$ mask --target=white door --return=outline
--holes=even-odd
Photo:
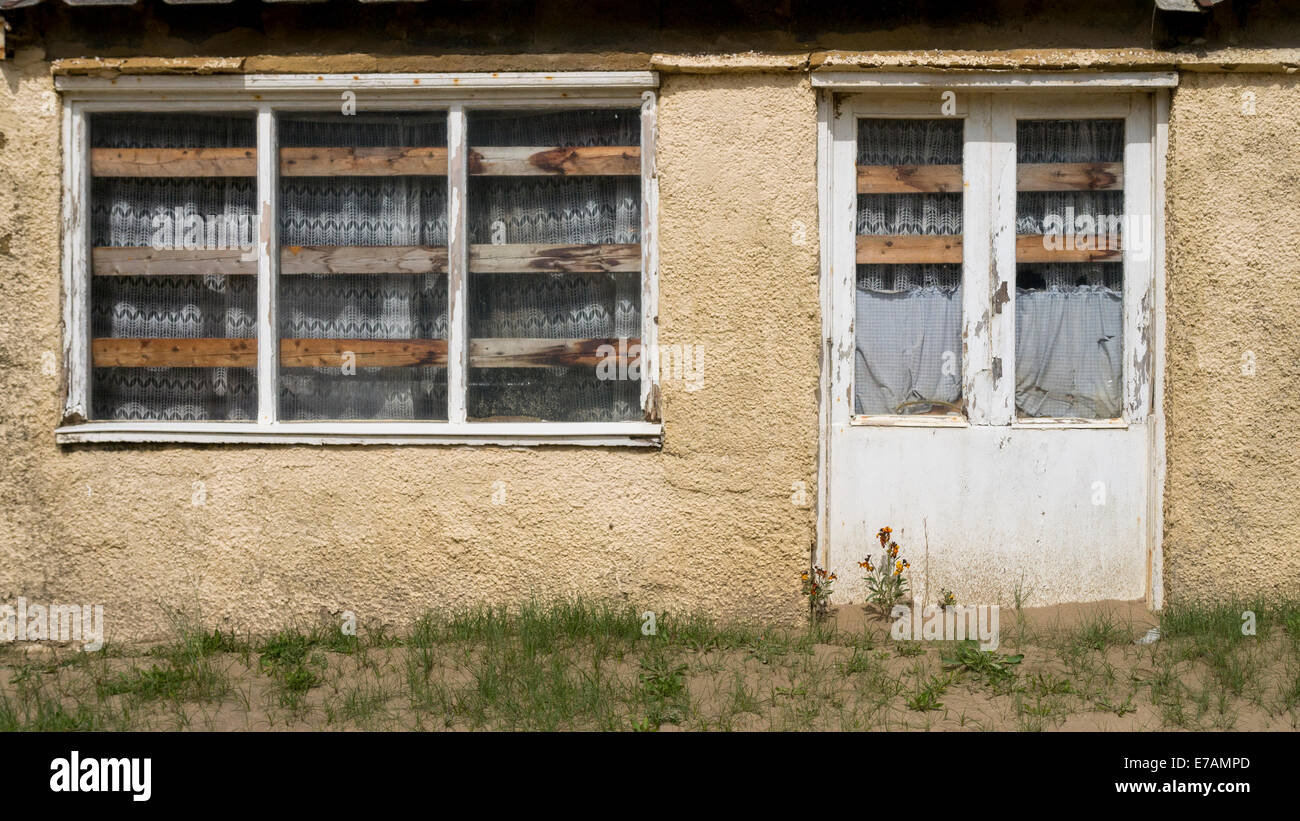
[[[866,594],[858,561],[880,553],[874,534],[887,524],[909,561],[914,601],[933,604],[945,587],[965,604],[1013,604],[1018,595],[1030,606],[1111,599],[1132,600],[1149,595],[1151,550],[1157,537],[1154,461],[1160,453],[1153,407],[1156,335],[1156,106],[1152,93],[960,92],[933,90],[837,96],[824,110],[825,191],[830,348],[821,560],[837,575],[836,601],[861,602]]]

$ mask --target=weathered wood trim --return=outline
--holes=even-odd
[[[256,346],[258,386],[258,420],[260,424],[271,424],[278,420],[279,375],[278,371],[280,346],[272,342],[279,337],[278,309],[279,239],[279,217],[278,213],[279,183],[276,153],[278,139],[276,114],[270,106],[263,104],[257,112],[258,162],[257,166],[258,222],[256,249],[258,297],[257,310],[257,339],[262,343]]]
[[[990,359],[990,400],[986,408],[986,417],[988,425],[1009,426],[1015,418],[1015,294],[1017,245],[1016,226],[1016,125],[1014,100],[1006,95],[990,95],[991,128],[989,145],[990,202],[989,213],[990,250],[987,289],[980,297],[988,312]]]
[[[65,75],[55,77],[56,87],[61,92],[121,96],[144,94],[220,93],[262,96],[268,102],[278,95],[329,95],[336,99],[343,90],[364,91],[373,96],[400,93],[431,96],[451,94],[463,97],[478,93],[525,93],[536,96],[581,93],[625,93],[637,98],[642,90],[659,86],[657,73],[647,71],[573,71],[566,72],[391,73],[305,74],[232,74],[197,76],[146,74],[105,77]]]
[[[63,423],[88,419],[91,415],[90,344],[90,316],[91,282],[89,258],[90,238],[90,181],[88,165],[89,134],[86,117],[78,105],[65,102],[63,109],[63,208],[62,221],[63,257],[62,261],[63,303],[62,354],[64,394]]]
[[[468,145],[467,116],[464,106],[457,104],[450,108],[447,121],[448,131],[449,216],[448,307],[449,335],[448,364],[448,420],[454,424],[466,423],[467,417],[469,352],[468,297],[470,254],[467,217],[468,167]]]
[[[975,89],[991,91],[1048,89],[1057,88],[1078,89],[1095,88],[1099,89],[1170,88],[1177,86],[1177,74],[1173,72],[1007,71],[918,72],[898,71],[821,71],[810,72],[812,87],[846,90],[941,87],[947,89]]]
[[[990,205],[992,201],[992,172],[990,147],[992,136],[992,97],[988,94],[970,94],[970,112],[964,127],[963,236],[962,401],[967,419],[971,425],[989,425],[992,418],[990,407],[994,399],[994,383],[992,369],[992,328],[989,302],[991,267]]]
[[[662,425],[640,422],[584,423],[546,422],[475,422],[471,423],[382,421],[282,422],[273,425],[233,422],[93,422],[57,428],[54,440],[63,445],[107,443],[173,443],[327,445],[456,445],[628,447],[659,447],[662,436]]]
[[[658,179],[656,159],[657,135],[657,95],[653,90],[642,93],[641,116],[640,174],[642,188],[640,250],[641,281],[641,327],[640,402],[645,422],[656,423],[662,419],[659,374],[658,328],[659,324],[658,279]]]

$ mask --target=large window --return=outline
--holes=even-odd
[[[429,76],[421,93],[373,77],[354,90],[346,77],[323,78],[331,89],[300,93],[292,80],[246,101],[195,82],[166,99],[112,102],[79,87],[69,104],[68,233],[69,415],[61,440],[228,436],[403,437],[457,440],[580,440],[600,444],[651,438],[659,432],[653,370],[654,253],[653,94],[643,89],[653,75],[552,76],[508,75],[473,79],[489,91],[457,95],[462,78]]]

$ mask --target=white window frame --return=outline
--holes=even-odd
[[[662,440],[657,359],[658,299],[658,183],[655,159],[658,75],[652,72],[501,73],[459,74],[154,76],[91,77],[61,76],[54,81],[63,101],[63,181],[64,415],[54,434],[57,443],[136,442],[363,444],[432,444],[658,446]],[[641,403],[646,422],[469,422],[466,413],[468,357],[468,267],[466,114],[477,108],[553,109],[579,107],[638,107],[641,112],[641,345]],[[372,110],[440,110],[448,114],[449,248],[448,421],[359,421],[286,422],[278,420],[278,328],[276,310],[278,275],[277,242],[278,150],[275,132],[277,111],[339,109],[345,92],[353,92],[359,106]],[[258,339],[277,343],[258,345],[258,419],[247,422],[90,421],[90,180],[87,114],[110,111],[242,111],[257,117],[258,251]]]
[[[965,415],[858,415],[853,412],[852,362],[846,366],[847,395],[831,397],[824,426],[968,428],[973,425],[1056,429],[1123,428],[1151,417],[1162,361],[1150,351],[1159,349],[1159,297],[1163,292],[1163,165],[1168,91],[1178,81],[1175,74],[999,73],[958,74],[829,72],[812,75],[812,84],[835,98],[823,111],[821,187],[827,253],[823,255],[823,307],[828,351],[833,352],[839,340],[852,339],[855,309],[857,189],[856,185],[857,121],[863,117],[940,119],[943,92],[955,92],[956,117],[965,120],[963,250],[962,386]],[[1030,418],[1016,416],[1014,392],[1015,190],[1016,161],[1015,132],[1017,119],[1046,117],[1125,119],[1125,214],[1148,217],[1151,229],[1146,256],[1124,253],[1122,416],[1114,419]],[[992,310],[993,295],[1003,288],[1007,295],[1001,311]],[[823,384],[831,385],[830,369],[823,371]]]

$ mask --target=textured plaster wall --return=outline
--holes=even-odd
[[[361,621],[401,626],[431,608],[572,594],[620,598],[650,609],[694,608],[724,615],[794,620],[803,611],[796,582],[814,535],[819,323],[817,274],[815,97],[804,75],[665,76],[659,113],[661,193],[661,344],[701,346],[700,389],[670,378],[663,381],[664,449],[232,446],[55,446],[52,433],[60,414],[60,245],[60,112],[47,63],[29,51],[0,66],[0,338],[0,426],[6,467],[0,479],[0,602],[101,603],[113,640],[151,638],[167,631],[163,606],[201,613],[206,624],[261,632],[351,609]],[[791,502],[795,482],[806,482],[808,507]],[[795,218],[809,226],[804,244],[792,242]],[[505,504],[493,504],[494,482],[505,482]],[[194,505],[199,481],[207,498]]]
[[[1300,410],[1295,382],[1300,366],[1300,192],[1300,79],[1280,74],[1225,75],[1185,74],[1173,96],[1168,183],[1167,375],[1166,388],[1168,466],[1165,509],[1164,567],[1166,594],[1170,600],[1223,598],[1230,595],[1295,594],[1300,586]],[[1254,115],[1242,113],[1249,94],[1254,94]]]

